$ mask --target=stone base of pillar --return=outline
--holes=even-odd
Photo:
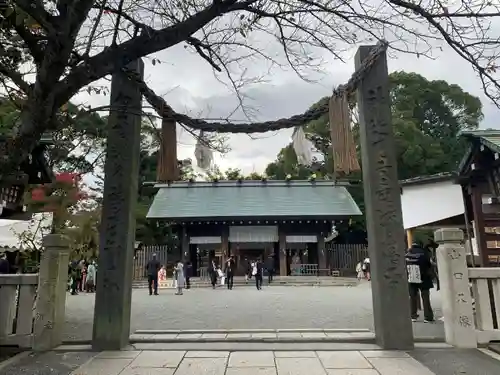
[[[49,234],[43,238],[43,245],[44,249],[40,265],[39,281],[35,306],[35,318],[33,340],[33,351],[45,351],[50,350],[62,344],[62,340],[65,323],[65,306],[67,290],[68,270],[70,251],[68,239],[64,236],[55,234]]]

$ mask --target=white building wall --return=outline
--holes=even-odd
[[[461,187],[451,181],[440,181],[426,184],[409,185],[402,188],[402,193],[401,198],[404,229],[409,229],[417,227],[458,215],[464,214],[465,211]]]

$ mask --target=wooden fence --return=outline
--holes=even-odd
[[[6,274],[0,276],[0,345],[11,345],[18,346],[22,348],[31,348],[33,333],[33,326],[35,315],[35,305],[36,291],[38,284],[38,274]]]
[[[368,257],[368,249],[367,245],[359,244],[326,244],[327,258],[327,263],[332,271],[338,271],[341,276],[356,276],[356,265]]]
[[[146,271],[146,266],[148,262],[152,259],[152,255],[156,254],[157,258],[161,265],[167,265],[168,260],[168,249],[167,245],[151,245],[147,246],[144,246],[140,249],[136,251],[134,258],[133,279],[135,281],[139,281],[143,280],[147,278]]]

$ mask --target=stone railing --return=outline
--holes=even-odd
[[[483,344],[492,341],[500,340],[500,268],[468,268],[468,276],[472,286],[472,295],[475,301],[475,316],[476,332],[478,344]]]
[[[36,351],[48,351],[62,344],[62,335],[65,322],[65,307],[69,257],[70,252],[68,240],[63,236],[52,234],[44,237],[43,242],[44,249],[41,261],[39,274],[26,274],[0,275],[0,345],[14,345],[24,348],[31,348]]]
[[[462,230],[453,228],[448,228],[435,231],[435,241],[440,245],[436,251],[439,277],[441,285],[442,305],[444,320],[446,342],[460,348],[473,348],[494,340],[500,340],[500,268],[469,268],[467,264],[467,256],[465,247],[463,243],[464,236]],[[475,313],[473,306],[475,302]]]
[[[332,276],[331,272],[329,268],[320,268],[318,264],[310,263],[312,264],[300,263],[295,264],[290,265],[291,276]]]
[[[34,321],[35,315],[34,311],[36,292],[39,277],[38,274],[2,274],[0,277],[0,345],[11,345],[18,346],[22,348],[32,348]]]

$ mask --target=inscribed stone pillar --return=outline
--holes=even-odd
[[[318,262],[318,270],[319,268],[318,276],[329,276],[329,273],[327,267],[327,256],[325,248],[325,240],[324,235],[321,233],[317,235],[317,240]]]
[[[462,230],[455,228],[448,228],[435,231],[434,237],[439,246],[436,251],[439,278],[440,282],[440,292],[442,300],[442,308],[443,312],[446,343],[459,348],[477,348],[477,343],[472,305],[472,301],[469,283],[465,246],[463,244],[464,235]]]
[[[95,350],[119,350],[128,344],[130,333],[132,275],[135,235],[135,218],[133,214],[137,200],[138,188],[138,171],[140,155],[140,131],[141,127],[142,97],[138,87],[122,72],[117,72],[112,76],[111,93],[111,106],[108,124],[107,152],[104,170],[105,174],[97,280],[97,284],[92,345]],[[143,77],[144,67],[142,60],[138,60],[129,64],[126,68]]]
[[[405,263],[405,247],[401,208],[400,189],[398,180],[394,138],[391,120],[388,71],[385,52],[374,64],[367,76],[358,84],[357,99],[359,110],[360,138],[368,236],[369,251],[372,275],[371,282],[375,331],[377,343],[384,349],[404,350],[413,348],[413,332],[410,316],[409,297]],[[356,69],[360,68],[362,62],[368,55],[373,46],[361,46],[356,55]]]
[[[67,290],[69,257],[70,253],[69,242],[67,238],[61,235],[53,234],[49,234],[43,238],[43,250],[40,266],[38,287],[36,299],[36,305],[33,341],[33,350],[38,351],[45,351],[50,350],[62,344],[62,340],[65,324],[65,306]]]
[[[287,259],[286,254],[287,250],[286,245],[286,233],[279,229],[279,256],[280,276],[287,276]]]

